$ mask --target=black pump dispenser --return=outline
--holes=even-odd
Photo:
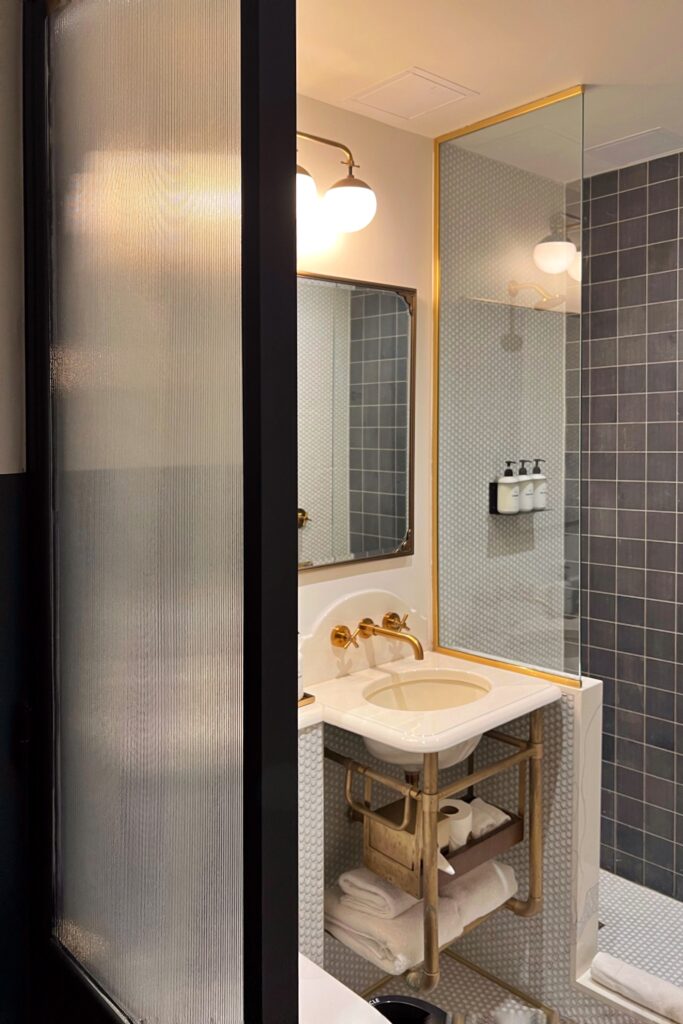
[[[532,475],[535,474],[542,474],[542,469],[541,471],[540,463],[545,463],[546,460],[538,458],[533,460],[534,463],[532,471]]]
[[[518,476],[525,476],[529,474],[526,468],[527,463],[533,461],[529,459],[519,459],[519,467]]]
[[[511,460],[506,460],[505,465],[506,467],[503,476],[507,477],[511,477],[515,475],[512,467],[515,463]]]

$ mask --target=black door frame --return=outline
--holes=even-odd
[[[247,661],[244,682],[244,1021],[248,1024],[296,1024],[298,1019],[297,730],[295,694],[297,617],[296,450],[296,259],[295,204],[296,59],[295,0],[241,0],[242,134],[242,294],[244,464],[244,648]],[[50,183],[47,72],[47,0],[23,0],[23,84],[26,377],[30,617],[28,698],[31,709],[30,771],[30,849],[31,1004],[27,1019],[36,1024],[122,1020],[52,939],[53,875],[53,714],[50,375]],[[278,852],[266,846],[273,834],[278,836]]]

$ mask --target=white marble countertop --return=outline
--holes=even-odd
[[[314,725],[318,724],[323,721],[323,705],[316,699],[313,703],[304,706],[298,709],[298,727],[299,731]]]
[[[562,688],[532,676],[429,651],[422,662],[407,658],[307,686],[306,690],[315,696],[315,702],[299,710],[299,729],[304,728],[321,721],[405,751],[422,753],[442,751],[560,699]],[[468,704],[436,710],[418,711],[381,707],[369,702],[364,696],[384,684],[422,676],[452,678],[455,673],[474,682],[485,682],[488,687],[486,695]]]

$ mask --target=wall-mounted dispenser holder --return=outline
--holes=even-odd
[[[507,516],[547,510],[547,479],[541,470],[540,463],[546,461],[542,459],[526,460],[519,460],[520,474],[516,474],[513,468],[516,464],[513,460],[506,460],[504,474],[497,479],[489,482],[489,514]],[[535,465],[530,475],[525,466],[532,460]]]

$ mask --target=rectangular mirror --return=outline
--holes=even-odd
[[[413,553],[412,490],[415,318],[415,290],[305,274],[298,278],[298,483],[299,569],[308,569],[320,566],[405,555]]]

